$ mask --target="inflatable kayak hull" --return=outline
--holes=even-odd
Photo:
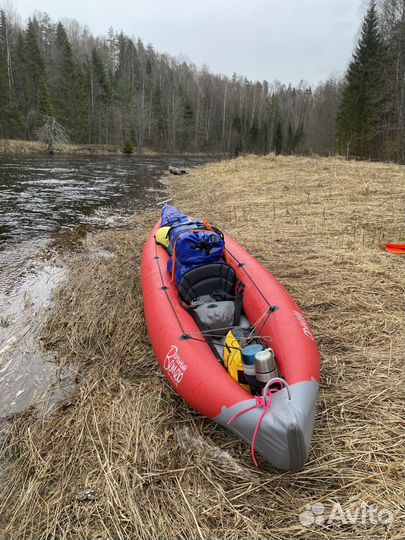
[[[311,328],[300,309],[280,283],[255,258],[225,234],[225,240],[229,263],[235,269],[237,276],[245,285],[243,310],[250,321],[263,320],[260,334],[263,341],[274,350],[281,375],[288,384],[288,388],[284,388],[273,395],[271,406],[262,418],[255,442],[255,450],[276,467],[285,470],[297,470],[303,467],[308,458],[315,417],[320,373],[319,354]],[[159,219],[145,244],[141,265],[145,318],[153,349],[164,373],[172,387],[193,409],[222,425],[250,444],[263,411],[257,404],[256,399],[246,392],[227,372],[218,361],[208,344],[202,337],[194,320],[179,302],[177,289],[166,269],[168,254],[162,246],[156,244],[154,236],[160,224]]]

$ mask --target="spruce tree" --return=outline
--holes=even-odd
[[[185,93],[183,100],[183,117],[184,121],[183,126],[183,132],[182,136],[183,140],[183,148],[185,151],[190,150],[190,144],[193,137],[194,132],[195,120],[195,114],[193,104],[189,96]]]
[[[383,94],[382,89],[383,81],[381,76],[385,49],[383,40],[380,34],[378,17],[374,0],[363,21],[360,39],[346,74],[346,85],[344,89],[337,117],[337,139],[339,151],[365,157],[378,157],[378,116],[380,101]]]
[[[57,66],[56,82],[53,99],[55,108],[55,114],[57,121],[62,124],[70,133],[74,127],[74,110],[77,105],[74,94],[75,80],[76,75],[75,64],[71,47],[63,24],[59,22],[57,26],[55,43],[56,51]]]
[[[275,131],[273,144],[274,150],[276,154],[280,154],[282,152],[283,144],[283,132],[281,120],[279,119],[277,123],[276,129]]]
[[[294,152],[294,134],[293,127],[291,123],[292,122],[288,122],[287,133],[285,145],[285,150],[287,154],[290,154]]]
[[[22,129],[21,117],[15,96],[12,73],[10,47],[10,43],[7,18],[3,10],[0,10],[0,135],[6,138],[21,135]]]
[[[382,140],[382,154],[385,159],[405,162],[405,4],[404,0],[380,0],[378,4],[383,36],[387,48],[383,71],[384,83],[384,100],[380,109],[379,128]]]
[[[158,147],[159,148],[164,148],[166,144],[167,140],[167,115],[164,106],[163,98],[161,89],[160,85],[157,85],[153,93],[151,110],[153,115],[154,120],[154,127],[149,144],[153,144],[155,141]]]
[[[249,144],[249,150],[252,152],[257,152],[258,150],[258,140],[259,142],[260,131],[257,122],[256,117],[255,117],[251,126],[249,130],[248,136]]]
[[[90,78],[86,72],[85,68],[83,68],[75,61],[74,68],[74,75],[73,79],[74,83],[73,90],[73,100],[75,105],[73,111],[73,117],[71,131],[72,140],[80,143],[89,142],[90,116],[90,110],[91,106],[90,97]]]
[[[27,130],[27,135],[32,137],[36,128],[43,123],[45,116],[51,116],[53,113],[53,108],[49,92],[48,83],[48,79],[44,61],[40,52],[39,43],[38,26],[35,19],[29,19],[27,27],[24,37],[24,46],[23,51],[25,75],[25,87],[23,91],[25,95],[25,107]]]
[[[298,147],[303,140],[304,138],[304,127],[302,123],[300,123],[295,131],[293,144],[293,148],[294,152],[296,152],[298,148]]]
[[[88,129],[90,102],[90,89],[82,68],[75,58],[65,29],[62,23],[59,22],[56,28],[55,45],[56,70],[55,79],[53,87],[53,99],[56,119],[67,131],[72,139],[77,142],[86,142],[88,139]]]
[[[4,40],[4,25],[6,24],[4,12],[0,10],[0,135],[7,138],[7,126],[6,128],[7,121],[6,108],[9,101],[9,96],[10,94],[8,82],[6,50]]]
[[[119,107],[127,107],[134,101],[135,95],[135,91],[137,84],[135,80],[135,72],[139,67],[135,48],[133,42],[122,33],[117,35],[114,41],[117,51],[117,60],[115,69],[113,75],[113,98]]]
[[[100,100],[106,104],[110,102],[112,95],[112,90],[110,81],[107,75],[107,71],[105,66],[97,50],[94,48],[92,51],[92,63],[95,77],[97,81],[99,86],[98,91],[98,96]]]
[[[102,59],[101,54],[102,50],[99,51],[95,48],[93,48],[91,56],[90,88],[91,96],[91,109],[93,136],[93,142],[103,143],[109,143],[109,131],[110,107],[112,96],[112,86],[106,66]]]
[[[232,124],[232,136],[231,141],[232,139],[231,153],[232,157],[237,157],[243,151],[242,122],[240,116],[236,115],[233,119]]]

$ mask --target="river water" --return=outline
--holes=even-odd
[[[38,334],[43,314],[51,308],[52,291],[64,278],[65,272],[62,258],[52,248],[56,238],[66,231],[79,230],[83,232],[100,228],[124,226],[133,213],[152,206],[164,197],[163,174],[167,172],[168,165],[190,167],[204,163],[207,159],[198,157],[90,156],[0,156],[0,421],[33,406],[40,414],[48,411],[62,398],[68,396],[74,387],[73,378],[67,372],[61,373],[51,353],[43,351],[39,342]]]

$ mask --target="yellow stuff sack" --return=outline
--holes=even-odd
[[[167,226],[165,226],[158,229],[155,235],[155,239],[156,243],[161,245],[170,253],[171,249],[170,242],[168,235],[168,233],[171,227]]]
[[[244,390],[251,394],[250,386],[240,382],[243,378],[244,373],[243,366],[242,355],[239,343],[233,334],[231,330],[227,334],[224,346],[224,361],[225,367],[232,378],[240,384]]]

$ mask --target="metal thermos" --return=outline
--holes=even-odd
[[[279,376],[274,354],[273,350],[270,348],[265,349],[256,353],[254,359],[254,363],[256,375],[257,380],[263,383],[266,383],[273,378]]]
[[[254,361],[255,355],[259,352],[264,350],[264,346],[260,344],[250,344],[242,349],[242,353],[243,363],[246,366],[251,366],[253,370],[254,368]]]
[[[255,356],[259,351],[263,351],[264,347],[262,344],[251,344],[243,348],[242,352],[243,364],[244,376],[245,380],[250,387],[253,394],[256,395],[260,395],[261,387],[258,383],[256,376],[255,367],[254,362]]]

